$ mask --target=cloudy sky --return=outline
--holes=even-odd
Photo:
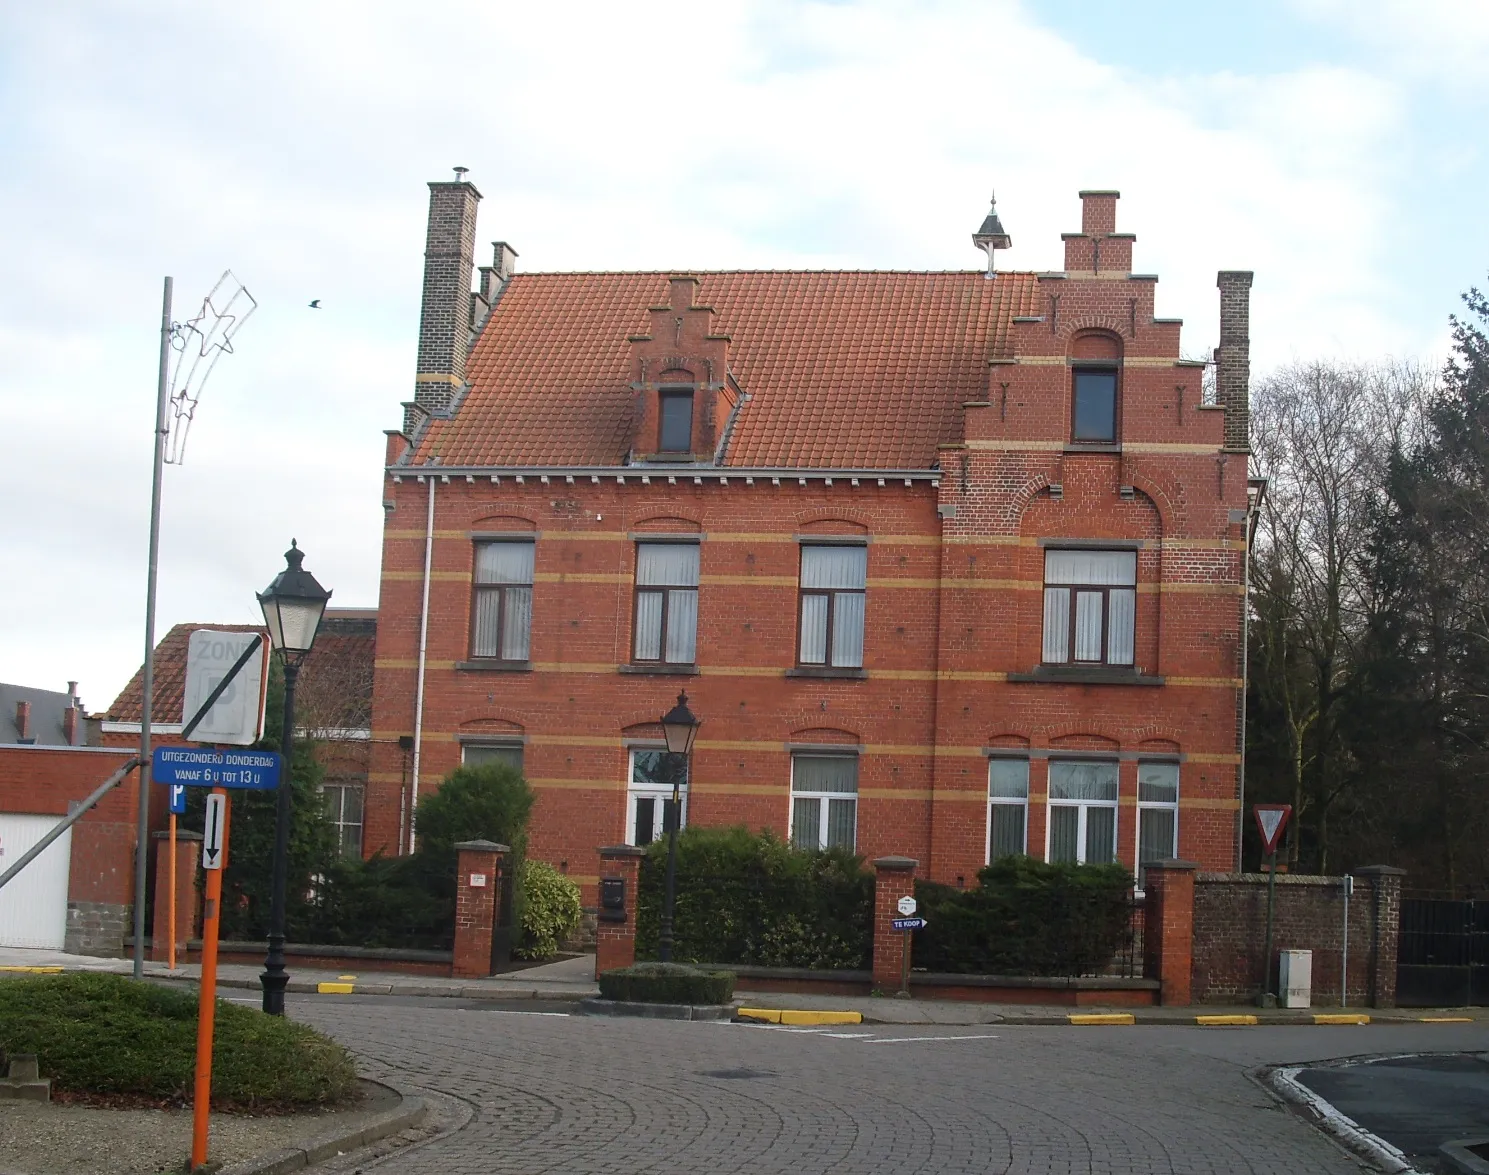
[[[1258,0],[1222,6],[1183,0],[724,0],[642,4],[257,0],[250,3],[57,1],[0,6],[0,398],[11,441],[0,475],[0,681],[57,689],[76,678],[89,708],[104,708],[141,660],[160,279],[175,276],[177,319],[189,318],[223,269],[232,268],[261,304],[207,386],[183,465],[165,470],[158,632],[179,621],[249,621],[291,535],[341,606],[377,603],[382,437],[411,395],[427,182],[462,164],[483,193],[479,240],[509,239],[524,270],[761,267],[977,268],[969,238],[994,187],[1015,247],[999,259],[1007,268],[1058,268],[1061,232],[1079,228],[1079,187],[1120,188],[1119,228],[1137,233],[1136,269],[1160,273],[1159,314],[1185,318],[1185,351],[1202,354],[1216,340],[1215,270],[1254,268],[1253,355],[1259,369],[1313,356],[1441,358],[1459,293],[1489,272],[1485,116],[1489,111],[1489,5],[1482,0]]]

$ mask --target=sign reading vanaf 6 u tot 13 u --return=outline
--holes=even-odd
[[[278,753],[258,750],[238,751],[191,747],[160,747],[155,749],[152,758],[152,779],[159,784],[263,790],[273,789],[278,786],[283,758]]]

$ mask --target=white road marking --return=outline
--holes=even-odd
[[[864,1043],[873,1045],[886,1044],[951,1041],[985,1040],[999,1038],[996,1034],[979,1034],[975,1035],[937,1036],[903,1038],[893,1037],[865,1040]]]

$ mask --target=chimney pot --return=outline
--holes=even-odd
[[[16,713],[15,724],[17,728],[19,741],[26,742],[30,737],[30,717],[31,705],[29,701],[18,701],[16,705]]]
[[[1220,292],[1220,339],[1216,352],[1216,401],[1223,409],[1224,448],[1229,451],[1249,453],[1249,293],[1253,278],[1252,271],[1220,271],[1217,276],[1217,286]]]

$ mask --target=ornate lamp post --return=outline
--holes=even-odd
[[[291,817],[292,790],[290,781],[293,750],[296,685],[301,665],[313,646],[331,592],[325,590],[310,573],[302,569],[303,554],[293,539],[291,548],[285,555],[287,566],[258,598],[273,648],[278,651],[283,665],[285,686],[281,748],[284,761],[283,775],[277,791],[269,938],[265,972],[261,974],[263,1012],[275,1015],[284,1015],[284,993],[288,980],[284,956],[286,910],[287,858]]]
[[[677,838],[681,818],[680,797],[681,780],[688,771],[688,760],[700,722],[689,709],[685,692],[679,694],[677,705],[660,719],[669,754],[683,758],[680,767],[674,762],[673,789],[666,820],[669,836],[664,905],[660,926],[659,953],[662,962],[670,962],[673,943],[673,926]]]

